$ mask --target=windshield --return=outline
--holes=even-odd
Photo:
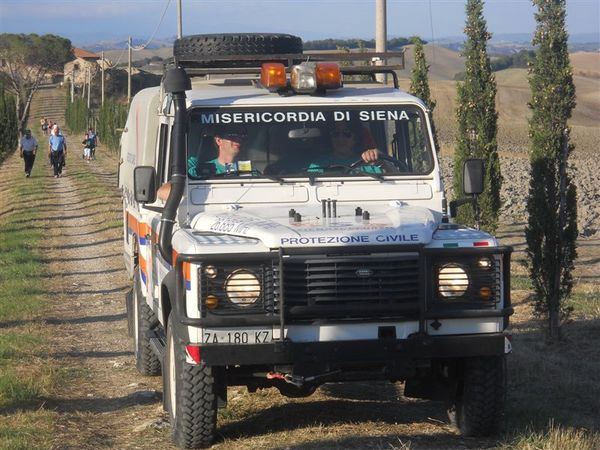
[[[307,107],[259,109],[238,108],[197,109],[191,111],[187,146],[188,152],[188,176],[193,179],[260,176],[274,177],[353,176],[420,175],[429,173],[433,168],[433,159],[421,110],[408,106],[379,106],[370,108],[346,106],[328,109]]]

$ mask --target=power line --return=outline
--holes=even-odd
[[[169,6],[170,6],[171,0],[168,0],[166,5],[161,16],[160,20],[153,33],[146,43],[144,45],[136,47],[135,47],[130,48],[134,51],[139,51],[144,49],[151,43],[159,29],[163,21]]]

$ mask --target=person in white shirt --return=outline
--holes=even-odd
[[[20,157],[23,158],[25,166],[25,173],[26,177],[30,177],[32,168],[34,163],[36,153],[38,148],[38,144],[35,138],[31,134],[31,129],[26,129],[23,137],[21,137],[20,144]]]

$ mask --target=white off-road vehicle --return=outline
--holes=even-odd
[[[393,67],[338,66],[329,55],[306,56],[299,37],[272,34],[194,35],[175,41],[173,68],[168,69],[160,87],[142,90],[133,99],[121,143],[120,185],[123,194],[125,263],[135,285],[126,303],[137,367],[143,375],[164,375],[164,406],[169,411],[175,444],[190,448],[210,445],[215,435],[218,407],[226,406],[228,386],[245,385],[251,391],[275,386],[286,397],[309,396],[322,383],[364,380],[404,381],[405,396],[447,401],[450,417],[465,435],[491,434],[500,422],[505,394],[505,355],[511,348],[505,331],[511,313],[509,279],[511,250],[484,232],[450,223],[426,105],[398,88]],[[465,169],[465,192],[473,198],[482,190],[484,171],[479,161],[469,161]],[[393,88],[372,81],[349,83],[348,76],[363,78],[384,71],[395,77]]]

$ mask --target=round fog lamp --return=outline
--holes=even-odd
[[[456,264],[447,264],[440,268],[438,276],[438,286],[439,294],[443,297],[449,298],[450,297],[460,297],[465,293],[469,285],[469,279],[467,274],[463,268]]]
[[[239,269],[230,274],[224,284],[224,290],[231,302],[239,306],[249,306],[255,303],[261,295],[261,288],[260,283],[256,275],[249,270]]]

